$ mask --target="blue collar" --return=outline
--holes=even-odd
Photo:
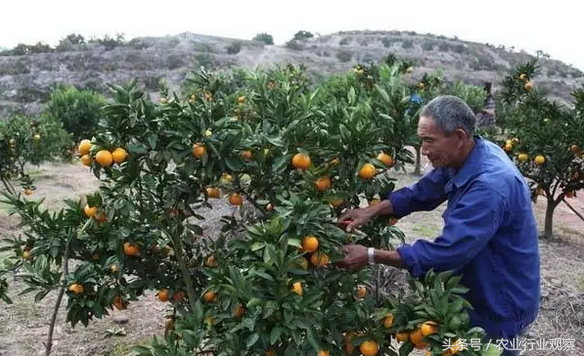
[[[478,135],[474,135],[475,145],[463,165],[458,172],[452,168],[447,169],[450,177],[452,177],[447,183],[445,188],[447,193],[451,192],[455,186],[459,188],[467,183],[469,179],[476,175],[479,171],[479,167],[484,150],[484,139]]]

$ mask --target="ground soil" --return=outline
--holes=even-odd
[[[583,292],[584,280],[584,223],[564,205],[559,205],[555,219],[555,241],[540,241],[542,272],[542,304],[539,318],[529,329],[526,337],[532,339],[539,338],[550,341],[554,338],[571,339],[576,340],[576,348],[571,351],[549,350],[529,351],[528,355],[578,355],[584,352],[584,300]],[[78,326],[73,328],[65,323],[65,304],[61,308],[55,334],[55,344],[52,354],[58,356],[99,356],[130,355],[131,345],[149,342],[152,336],[163,334],[166,305],[154,299],[154,294],[150,293],[124,311],[113,311],[109,317],[90,323],[88,327]],[[57,294],[52,292],[42,302],[35,303],[32,295],[18,296],[17,292],[23,290],[23,284],[10,279],[10,294],[14,301],[13,305],[0,304],[0,356],[24,356],[43,355],[50,317]],[[97,180],[83,165],[57,164],[39,166],[33,174],[37,188],[31,199],[45,198],[45,204],[52,208],[59,208],[64,198],[75,198],[95,190],[99,184]],[[432,212],[414,214],[401,220],[398,225],[406,234],[409,242],[419,238],[433,239],[440,233],[442,226],[442,214],[444,205]],[[19,234],[17,218],[8,215],[5,207],[0,206],[0,239]],[[217,227],[217,216],[234,211],[220,202],[210,214],[206,226],[209,230]],[[407,166],[408,173],[392,173],[397,179],[398,188],[416,181],[418,177],[410,175],[414,168]],[[542,230],[546,202],[542,200],[533,206]],[[570,199],[571,204],[580,212],[584,212],[584,197]],[[113,320],[120,316],[128,317],[128,323],[120,325]],[[120,330],[126,336],[111,336]]]

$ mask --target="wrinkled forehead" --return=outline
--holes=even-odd
[[[418,136],[422,138],[426,137],[431,138],[444,137],[445,133],[440,129],[435,120],[429,117],[425,116],[421,116],[418,123],[417,132]]]

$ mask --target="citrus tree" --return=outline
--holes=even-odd
[[[557,206],[566,198],[574,197],[584,186],[584,132],[580,128],[584,123],[584,88],[573,91],[574,102],[571,108],[549,100],[537,90],[535,83],[537,68],[536,62],[529,62],[515,68],[511,74],[504,79],[502,92],[508,115],[505,119],[509,130],[507,138],[499,143],[514,161],[524,176],[529,179],[534,203],[538,196],[544,196],[547,202],[544,237],[553,238],[553,214]]]
[[[483,331],[469,326],[467,310],[471,307],[460,297],[465,290],[450,272],[430,273],[420,280],[410,279],[411,292],[382,297],[368,268],[358,272],[338,269],[334,262],[343,257],[342,246],[349,243],[392,249],[403,242],[403,234],[390,217],[375,220],[357,232],[347,233],[336,222],[344,209],[377,202],[394,189],[394,180],[387,174],[403,152],[404,137],[398,127],[409,97],[401,84],[401,70],[384,64],[372,86],[342,86],[357,79],[354,71],[349,79],[321,85],[312,85],[302,67],[288,66],[268,71],[242,70],[219,74],[200,72],[190,78],[183,95],[167,95],[154,104],[132,81],[126,86],[110,85],[115,101],[104,108],[103,117],[94,137],[81,140],[76,148],[82,161],[102,183],[98,191],[78,201],[67,201],[67,207],[53,214],[19,195],[5,194],[5,202],[23,219],[24,235],[11,240],[6,248],[15,251],[11,270],[23,269],[21,276],[39,301],[53,289],[60,293],[54,310],[67,297],[67,321],[74,326],[107,315],[112,308],[122,309],[151,289],[158,300],[171,306],[163,343],[155,338],[150,347],[138,346],[133,350],[142,355],[190,355],[211,352],[216,355],[274,355],[399,354],[390,341],[400,341],[399,355],[406,355],[417,347],[437,356],[444,353],[444,338],[477,339]],[[233,214],[223,216],[220,236],[209,237],[201,226],[212,199],[221,199],[234,208]],[[466,348],[461,354],[475,355],[481,352]],[[343,96],[331,95],[330,87],[336,87]],[[51,346],[50,331],[47,354]]]
[[[23,190],[26,195],[32,194],[35,188],[27,170],[30,165],[38,165],[43,162],[67,157],[68,144],[73,142],[60,123],[50,119],[44,118],[38,119],[20,115],[15,115],[5,120],[0,120],[0,177],[5,189],[13,193],[17,192],[12,183],[16,180],[20,182]]]

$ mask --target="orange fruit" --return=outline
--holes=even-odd
[[[309,168],[311,164],[311,160],[309,156],[299,153],[295,154],[292,159],[292,164],[294,168],[299,169],[305,170]]]
[[[373,356],[377,354],[379,350],[379,346],[375,341],[371,340],[367,340],[362,343],[361,344],[359,348],[363,356]]]
[[[207,261],[205,263],[207,267],[216,267],[217,265],[217,263],[214,256],[210,256],[205,260]]]
[[[325,350],[319,350],[318,354],[316,355],[319,356],[330,356],[330,352]]]
[[[169,292],[167,289],[163,289],[159,291],[157,296],[160,301],[165,302],[169,300]]]
[[[138,254],[139,250],[137,246],[136,245],[129,242],[125,242],[123,246],[124,254],[127,256],[135,256]]]
[[[524,73],[522,73],[521,75],[520,73],[519,79],[525,81],[527,77],[528,76]]]
[[[107,217],[105,213],[103,211],[98,211],[94,217],[99,223],[105,223],[103,222],[107,221]]]
[[[113,160],[116,164],[120,164],[124,162],[127,159],[128,155],[127,151],[125,149],[118,147],[112,152],[112,156]]]
[[[409,332],[405,331],[401,331],[396,334],[396,340],[400,342],[404,342],[408,340],[409,340]]]
[[[301,282],[294,282],[292,286],[291,291],[301,296],[302,296],[303,292],[303,288]]]
[[[252,151],[248,150],[246,150],[241,153],[241,154],[243,158],[247,161],[249,161],[251,160],[253,155]]]
[[[115,264],[114,264],[110,267],[110,271],[113,275],[114,274],[118,272],[118,266]]]
[[[242,104],[245,103],[246,97],[244,96],[240,96],[239,98],[238,96],[237,102],[238,104]]]
[[[126,309],[127,305],[122,299],[121,296],[115,296],[113,300],[113,304],[118,310],[122,310]]]
[[[29,259],[31,258],[32,254],[29,250],[27,250],[23,252],[22,255],[23,258],[28,260]]]
[[[215,292],[211,291],[209,291],[204,294],[204,300],[209,303],[215,301],[217,296]]]
[[[385,328],[389,328],[393,325],[394,317],[392,314],[387,314],[385,318],[384,319],[383,324]]]
[[[34,136],[34,140],[37,141],[38,141],[42,138],[41,137],[39,134],[35,134]]]
[[[517,158],[519,162],[523,162],[527,161],[528,157],[529,156],[525,153],[520,153],[517,157]]]
[[[393,164],[393,160],[391,156],[383,152],[382,152],[378,154],[377,159],[382,162],[385,166],[392,166]]]
[[[529,82],[526,82],[524,86],[527,91],[531,91],[533,87],[533,85],[531,81],[527,81]]]
[[[234,312],[234,316],[238,318],[239,318],[244,315],[245,309],[242,304],[238,304],[235,308]]]
[[[424,336],[421,329],[419,328],[418,328],[414,330],[409,334],[410,341],[415,345],[419,344],[424,341]]]
[[[358,297],[360,298],[364,298],[366,296],[367,292],[367,291],[365,287],[366,286],[360,285],[358,287]]]
[[[508,143],[505,144],[504,148],[506,152],[511,152],[513,148],[513,145],[512,144],[508,142]]]
[[[343,204],[344,200],[342,199],[337,199],[332,201],[331,200],[330,205],[332,205],[333,207],[337,207]]]
[[[84,291],[84,286],[78,283],[74,283],[68,287],[68,291],[72,292],[77,295],[82,294]]]
[[[92,160],[91,156],[88,154],[86,154],[81,157],[81,162],[86,166],[91,166]]]
[[[302,249],[303,251],[311,253],[317,250],[319,243],[318,239],[314,236],[306,236],[303,238],[302,245]]]
[[[315,183],[316,186],[318,191],[323,191],[329,189],[331,186],[331,182],[329,178],[327,177],[321,177],[317,179]]]
[[[113,157],[111,153],[107,150],[101,150],[96,154],[95,158],[96,162],[102,166],[103,167],[110,167],[113,162]]]
[[[375,175],[375,168],[371,163],[367,163],[363,165],[359,171],[359,177],[361,177],[363,179],[370,179],[374,177]]]
[[[318,266],[318,267],[326,265],[329,263],[329,257],[326,253],[320,252],[316,252],[312,254],[311,258],[311,262],[314,266]]]
[[[275,351],[271,349],[266,352],[266,356],[275,356]]]
[[[28,188],[24,190],[24,194],[27,195],[31,195],[33,193],[32,189]]]
[[[206,192],[210,199],[211,198],[220,198],[220,191],[218,188],[214,187],[208,187],[207,189],[206,187]]]
[[[88,155],[92,147],[90,140],[86,139],[85,139],[81,141],[78,146],[78,151],[80,155]]]
[[[97,207],[90,207],[90,206],[86,204],[84,208],[84,212],[85,214],[88,218],[92,218],[96,215],[97,211]]]
[[[231,205],[233,205],[237,206],[241,205],[243,201],[242,196],[236,193],[232,193],[231,195],[230,193],[228,200]]]
[[[436,322],[430,321],[426,321],[428,322],[423,323],[420,328],[423,335],[423,336],[427,336],[432,334],[437,333],[438,329],[438,325]]]
[[[545,157],[543,155],[539,155],[535,157],[534,162],[539,165],[543,165],[541,164],[545,163]]]
[[[204,156],[206,152],[206,148],[200,143],[195,143],[192,148],[192,153],[195,158],[200,158]]]

